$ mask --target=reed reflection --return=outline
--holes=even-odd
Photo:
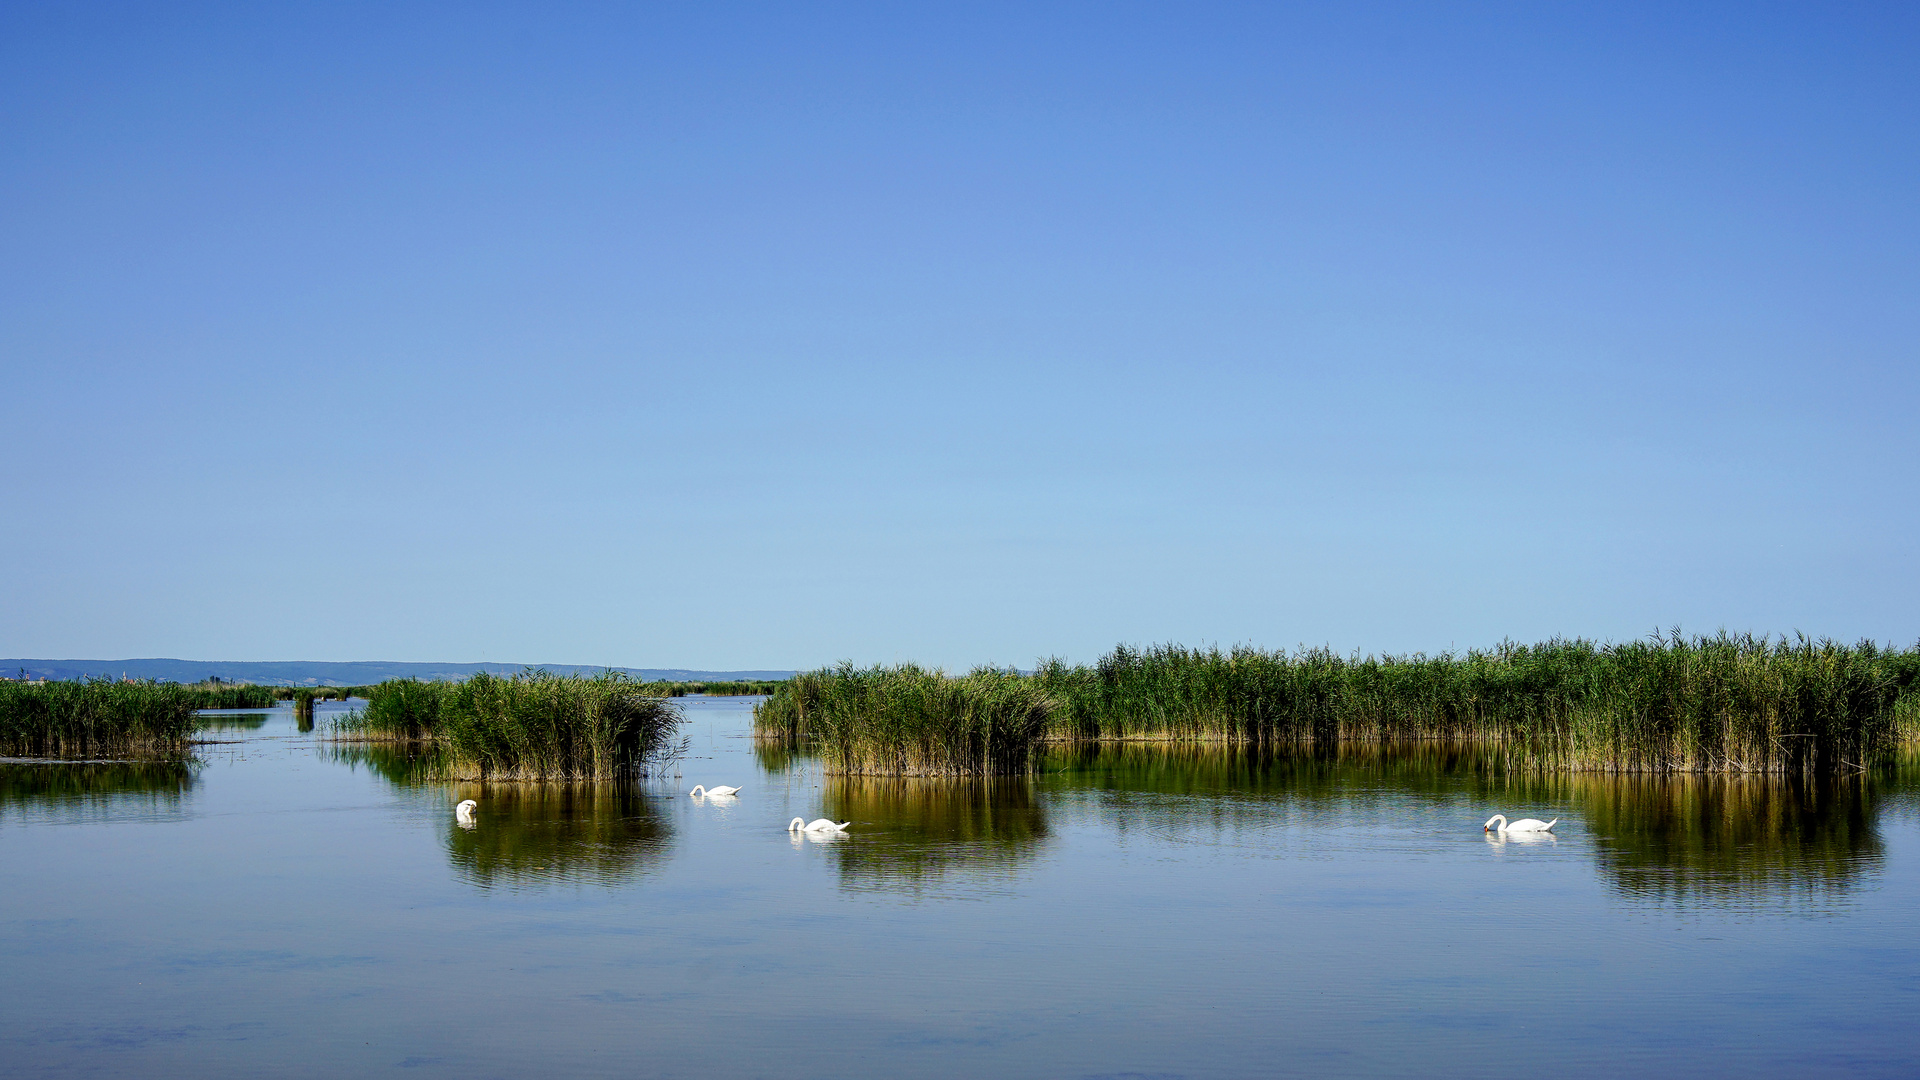
[[[416,787],[426,784],[443,752],[433,743],[396,741],[392,742],[324,742],[319,752],[329,761],[346,765],[355,771],[364,768],[399,787]]]
[[[1864,777],[1800,780],[1703,776],[1579,775],[1570,778],[1574,804],[1593,836],[1599,865],[1613,887],[1627,899],[1681,908],[1781,904],[1840,899],[1881,868],[1885,849],[1875,826],[1874,785]]]
[[[854,887],[918,892],[937,884],[944,887],[1001,883],[1035,857],[1049,834],[1045,811],[1035,799],[1031,782],[1025,778],[955,779],[837,776],[826,779],[822,815],[837,821],[854,821],[855,836],[827,838],[845,884]]]
[[[1462,835],[1477,835],[1488,812],[1521,808],[1530,816],[1562,818],[1562,835],[1484,837],[1489,854],[1514,855],[1590,847],[1607,886],[1628,899],[1678,908],[1727,907],[1839,899],[1879,873],[1885,852],[1875,823],[1883,807],[1910,798],[1920,771],[1816,780],[1780,777],[1571,773],[1511,769],[1499,749],[1434,743],[1342,745],[1322,748],[1265,748],[1207,744],[1114,743],[1053,749],[1041,760],[1043,792],[1055,805],[1087,807],[1124,837],[1138,832],[1172,843],[1238,846],[1276,857],[1327,857],[1343,849],[1341,831],[1372,852],[1431,851],[1434,829],[1457,817]]]
[[[81,823],[180,815],[195,782],[195,768],[191,760],[171,758],[154,760],[89,762],[45,761],[0,764],[0,822]]]
[[[672,824],[653,800],[632,783],[607,781],[580,783],[442,783],[431,780],[443,752],[431,742],[329,743],[325,751],[329,759],[356,769],[365,768],[398,787],[430,790],[447,805],[446,844],[457,876],[480,887],[528,887],[557,884],[620,885],[660,864],[672,841]],[[452,808],[466,798],[477,802],[470,823],[455,822]]]
[[[1272,794],[1298,798],[1330,798],[1360,787],[1386,786],[1402,790],[1449,794],[1473,790],[1537,789],[1549,786],[1539,774],[1507,770],[1500,748],[1443,742],[1359,743],[1308,746],[1185,742],[1113,742],[1055,747],[1040,757],[1040,771],[1051,786],[1080,791],[1144,792],[1181,795]]]
[[[769,775],[781,775],[800,764],[806,757],[799,747],[787,740],[757,738],[752,741],[752,750],[758,766]]]
[[[478,803],[471,826],[456,825],[449,814],[446,843],[458,876],[481,887],[565,884],[621,885],[657,866],[668,852],[673,837],[669,819],[657,811],[654,801],[633,784],[615,782],[584,783],[453,784],[453,800],[474,799]]]
[[[265,726],[272,714],[266,712],[248,712],[216,713],[201,712],[196,714],[195,723],[196,730],[213,731],[248,731],[257,730]]]
[[[1056,747],[1042,758],[1040,782],[1049,801],[1093,813],[1124,838],[1138,834],[1172,843],[1238,847],[1272,857],[1330,857],[1342,847],[1329,843],[1329,830],[1368,830],[1365,847],[1378,852],[1415,842],[1408,829],[1419,816],[1430,835],[1436,815],[1456,815],[1463,836],[1479,836],[1487,805],[1524,805],[1538,810],[1560,795],[1549,776],[1505,770],[1499,749],[1437,742],[1392,744],[1352,743],[1313,747],[1203,743],[1128,742]]]

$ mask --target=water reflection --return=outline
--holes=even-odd
[[[672,827],[653,799],[632,784],[606,782],[574,784],[454,784],[453,799],[476,799],[478,805],[471,828],[457,827],[449,818],[447,841],[452,864],[463,879],[484,887],[500,886],[521,887],[564,883],[608,885],[624,884],[660,863],[672,841]]]
[[[433,775],[443,752],[434,744],[418,741],[394,742],[325,742],[320,751],[327,760],[345,765],[354,770],[365,768],[399,787],[416,786],[426,783]]]
[[[856,823],[854,836],[808,834],[795,842],[831,844],[844,885],[917,893],[937,883],[973,885],[1003,883],[1022,865],[1034,857],[1049,834],[1045,812],[1035,798],[1031,782],[1021,777],[984,780],[945,780],[921,778],[828,777],[824,790],[823,817]],[[963,871],[964,883],[949,877]]]
[[[1792,905],[1842,899],[1879,873],[1885,852],[1875,824],[1884,791],[1904,792],[1897,776],[1834,778],[1668,776],[1549,773],[1507,769],[1499,750],[1436,744],[1362,744],[1306,749],[1132,743],[1055,749],[1041,759],[1043,789],[1051,800],[1088,807],[1125,838],[1137,833],[1169,843],[1238,846],[1281,858],[1328,858],[1359,847],[1373,853],[1429,852],[1436,833],[1454,828],[1477,833],[1487,813],[1561,818],[1560,835],[1484,834],[1489,853],[1591,852],[1604,881],[1616,894],[1635,902],[1682,908]]]
[[[195,726],[198,730],[221,731],[249,731],[261,729],[268,721],[272,714],[264,711],[236,712],[219,712],[203,711],[195,715]]]
[[[1356,791],[1377,788],[1433,794],[1475,793],[1517,800],[1551,798],[1551,777],[1506,769],[1504,753],[1497,747],[1435,742],[1397,743],[1355,743],[1309,747],[1286,747],[1195,743],[1130,742],[1055,747],[1040,756],[1040,773],[1050,784],[1075,789],[1190,795],[1282,793],[1294,798],[1323,799],[1348,796]]]
[[[568,783],[440,783],[433,780],[442,752],[434,744],[419,742],[327,743],[324,752],[331,761],[356,769],[365,768],[400,788],[429,789],[446,807],[446,841],[451,861],[459,877],[479,886],[529,887],[556,884],[621,884],[654,867],[666,854],[672,838],[672,822],[659,810],[658,801],[630,782]],[[471,823],[455,822],[453,807],[466,798],[478,803]],[[712,801],[722,805],[737,801],[722,797]]]
[[[771,775],[781,775],[801,763],[806,757],[803,751],[793,743],[783,740],[756,737],[751,746],[757,763],[762,770]]]
[[[1581,775],[1570,778],[1574,803],[1593,835],[1598,862],[1612,885],[1628,899],[1675,907],[1789,904],[1836,900],[1879,871],[1885,851],[1874,822],[1873,785],[1863,777],[1808,779],[1686,776],[1670,777]]]
[[[77,823],[179,816],[195,781],[194,764],[184,759],[86,762],[54,761],[0,763],[0,822],[41,823]]]

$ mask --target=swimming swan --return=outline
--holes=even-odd
[[[1530,833],[1551,831],[1557,820],[1542,822],[1536,819],[1526,818],[1509,823],[1505,815],[1496,814],[1485,823],[1482,831],[1494,831],[1495,822],[1499,823],[1498,832],[1503,833]]]
[[[461,824],[472,824],[474,820],[473,813],[478,804],[475,800],[469,799],[461,802],[455,807],[456,819]]]
[[[710,788],[697,785],[689,794],[695,797],[699,797],[703,795],[718,796],[736,796],[742,787],[721,785]]]
[[[851,822],[835,823],[828,819],[817,819],[810,823],[806,823],[802,818],[796,817],[789,823],[789,832],[799,831],[829,833],[843,833]]]

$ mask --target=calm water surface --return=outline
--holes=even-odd
[[[211,718],[193,765],[0,762],[0,1073],[9,1076],[499,1076],[1494,1077],[1740,1074],[1744,1076],[1920,1076],[1920,822],[1913,783],[1897,775],[1825,785],[1585,778],[1501,779],[1460,753],[1354,751],[1333,760],[1145,747],[1055,755],[1033,781],[973,784],[829,779],[811,762],[754,746],[746,700],[688,700],[694,749],[679,779],[627,787],[420,784],[404,754],[331,744],[299,729],[291,711]],[[1490,842],[1479,827],[1492,812],[1562,818],[1554,840]],[[791,839],[790,817],[853,819],[844,841]],[[738,800],[690,800],[694,783],[745,784]],[[477,828],[457,828],[450,808],[466,796],[480,800]]]

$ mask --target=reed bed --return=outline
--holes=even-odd
[[[796,739],[806,737],[823,755],[829,773],[904,776],[970,776],[1027,772],[1030,754],[1052,721],[1057,704],[1034,680],[1010,672],[983,668],[958,677],[909,665],[860,669],[848,666],[798,676],[754,710],[756,731]]]
[[[649,694],[661,697],[680,697],[696,695],[713,696],[762,696],[772,694],[786,680],[715,680],[711,681],[658,681],[642,683]]]
[[[274,700],[292,700],[297,703],[302,700],[334,700],[345,701],[352,697],[366,698],[373,686],[321,686],[315,687],[277,686],[264,688],[270,691]]]
[[[83,681],[51,681],[39,683],[0,681],[0,755],[17,756],[94,757],[134,753],[183,752],[195,726],[194,714],[200,699],[196,690],[176,683],[91,679]]]
[[[1333,745],[1348,742],[1449,741],[1499,747],[1511,765],[1580,771],[1827,774],[1863,769],[1905,738],[1920,737],[1920,651],[1724,634],[1686,639],[1677,632],[1619,646],[1568,639],[1433,657],[1342,657],[1325,650],[1282,651],[1120,647],[1091,667],[1046,661],[1031,675],[984,670],[959,679],[911,668],[830,669],[799,675],[755,711],[757,733],[810,744],[822,751],[830,771],[908,774],[1017,772],[1028,768],[1035,742],[1150,740]],[[1008,723],[986,742],[959,737],[957,723],[993,701],[1023,701],[1035,723]]]
[[[277,696],[273,687],[250,684],[239,685],[209,682],[189,685],[189,689],[195,694],[196,709],[268,709],[274,706]]]
[[[338,733],[351,739],[433,740],[446,750],[438,759],[443,778],[466,780],[594,780],[627,777],[673,755],[679,748],[673,738],[683,718],[677,704],[648,692],[648,687],[614,671],[591,677],[533,670],[507,677],[483,673],[456,684],[393,680],[370,689],[366,707],[340,722]]]

